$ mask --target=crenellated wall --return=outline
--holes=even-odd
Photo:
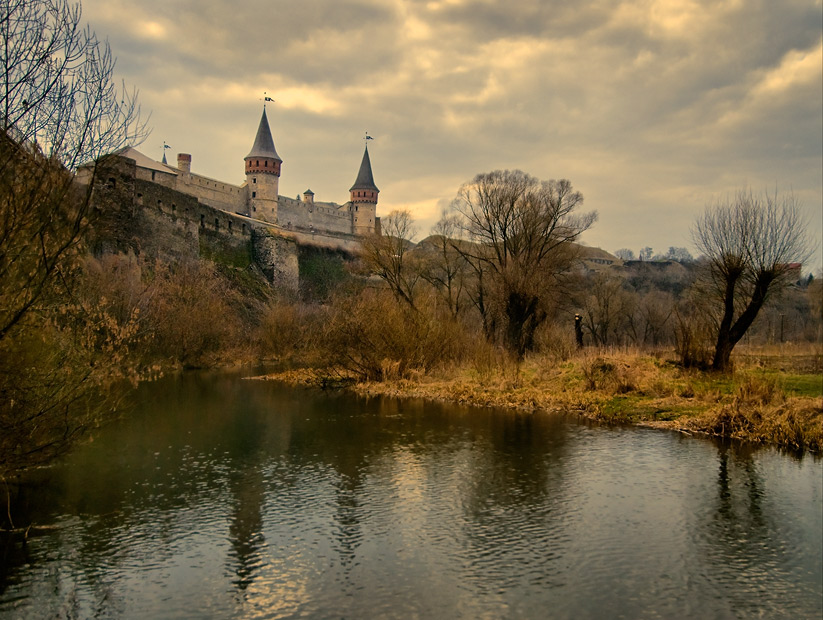
[[[254,264],[260,268],[272,284],[283,289],[297,292],[299,285],[298,246],[303,245],[348,253],[355,253],[359,246],[358,238],[347,232],[329,233],[270,225],[239,214],[216,208],[192,196],[157,182],[144,178],[133,160],[119,157],[110,159],[99,171],[95,185],[93,203],[99,212],[99,220],[93,245],[96,251],[131,251],[139,255],[171,261],[190,260],[201,257],[241,268]],[[327,210],[324,206],[314,205],[316,209]],[[321,217],[328,214],[318,211]]]
[[[287,229],[299,229],[310,231],[350,234],[352,233],[352,216],[347,205],[340,206],[334,203],[322,202],[304,202],[280,195],[278,210],[278,224]]]
[[[194,174],[180,173],[178,177],[176,190],[190,194],[207,205],[232,212],[246,212],[247,207],[246,186],[236,186],[198,175]]]

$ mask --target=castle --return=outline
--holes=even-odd
[[[364,235],[374,233],[379,226],[376,210],[379,190],[375,184],[367,145],[355,182],[350,189],[350,200],[343,204],[316,201],[310,188],[303,193],[302,200],[279,195],[279,181],[283,162],[276,150],[264,107],[252,148],[245,158],[245,183],[238,186],[191,173],[192,155],[185,153],[177,154],[177,169],[167,165],[164,154],[162,163],[154,161],[132,148],[123,149],[118,155],[136,160],[137,176],[194,197],[205,204],[230,213],[236,213],[284,229],[318,233]]]
[[[367,144],[348,201],[344,204],[316,201],[313,191],[307,190],[297,200],[279,194],[279,184],[282,161],[276,150],[264,107],[252,148],[245,158],[245,183],[239,186],[191,173],[191,154],[181,153],[177,155],[177,168],[168,165],[164,154],[162,162],[155,161],[133,148],[127,147],[100,162],[93,177],[95,202],[107,221],[105,244],[117,250],[127,250],[174,259],[231,254],[233,264],[257,264],[272,283],[295,291],[299,285],[299,256],[302,249],[311,248],[351,255],[357,252],[363,235],[380,234],[380,221],[376,213],[379,190],[375,184]],[[92,177],[92,169],[80,169],[77,174],[78,180],[87,183]]]

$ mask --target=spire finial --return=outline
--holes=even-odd
[[[167,162],[165,150],[172,148],[164,141],[163,142],[163,152],[162,163],[168,165]]]
[[[368,141],[375,139],[366,132],[364,139],[365,147],[361,164],[355,183],[349,190],[370,190],[376,193],[379,191],[374,182],[368,149]]]
[[[274,99],[268,96],[266,91],[264,91],[264,96],[262,100],[264,103],[264,109],[265,111],[267,101],[268,102],[270,102],[274,103],[275,101]]]

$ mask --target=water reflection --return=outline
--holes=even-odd
[[[390,399],[359,400],[342,394],[321,394],[204,373],[145,386],[136,395],[136,414],[109,429],[21,495],[14,517],[60,528],[30,540],[29,546],[4,544],[0,577],[0,615],[43,616],[217,617],[296,616],[543,617],[548,613],[566,617],[626,617],[735,616],[804,617],[820,615],[823,543],[823,469],[819,461],[788,459],[775,452],[683,438],[658,432],[588,426],[561,417],[466,409]]]
[[[820,535],[808,532],[812,537],[805,541],[793,528],[787,514],[790,506],[782,503],[785,492],[798,493],[799,489],[790,487],[797,481],[789,481],[790,488],[767,490],[768,486],[762,470],[764,454],[747,444],[720,442],[717,446],[716,490],[713,506],[705,511],[706,521],[696,525],[694,538],[705,559],[708,590],[724,600],[729,614],[755,615],[773,617],[787,617],[795,613],[802,616],[803,604],[795,609],[797,599],[813,591],[815,587],[808,579],[809,574],[822,577],[819,557]],[[782,463],[793,469],[790,459]],[[779,458],[773,451],[769,456]],[[813,541],[816,536],[818,541],[816,546]]]
[[[231,433],[230,442],[236,448],[228,484],[231,497],[231,511],[229,529],[229,537],[231,548],[228,567],[234,571],[233,584],[242,591],[248,588],[261,564],[261,550],[265,544],[265,538],[263,534],[263,510],[266,486],[261,469],[261,461],[265,458],[264,443],[267,428],[251,408],[242,408],[237,414],[237,419],[226,431]]]

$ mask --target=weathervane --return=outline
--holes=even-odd
[[[371,140],[375,140],[374,139],[373,137],[369,135],[368,131],[366,131],[365,134],[364,140],[367,144],[367,141]]]
[[[276,101],[272,98],[268,96],[266,91],[264,91],[264,96],[262,100],[264,101],[264,108],[265,110],[266,103],[269,102],[274,102]]]
[[[171,148],[164,140],[163,143],[163,152],[162,163],[167,165],[166,153],[165,152],[166,150]]]

